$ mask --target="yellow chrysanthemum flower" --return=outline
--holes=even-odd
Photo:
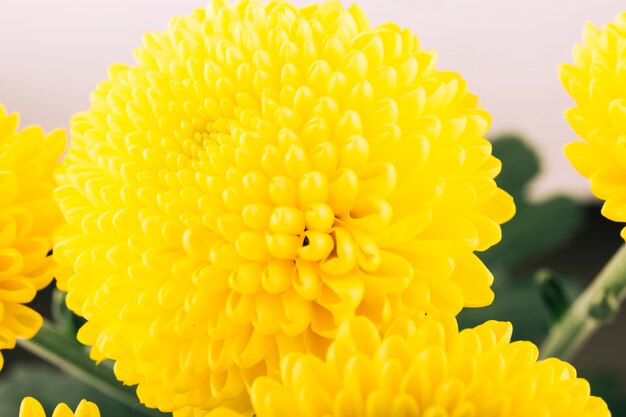
[[[571,365],[553,358],[537,362],[538,350],[531,342],[510,342],[512,330],[510,323],[491,321],[479,326],[459,332],[455,319],[450,316],[416,319],[398,318],[381,339],[376,328],[366,317],[356,317],[344,323],[329,350],[325,361],[309,354],[291,353],[284,358],[281,365],[282,384],[267,377],[259,377],[250,390],[257,417],[349,417],[376,417],[381,416],[410,417],[610,417],[610,412],[602,399],[591,396],[588,381],[576,377],[576,371]]]
[[[577,141],[568,144],[565,148],[566,155],[577,171],[590,180],[591,189],[594,195],[605,202],[602,209],[602,214],[613,221],[626,222],[626,11],[602,29],[598,29],[590,22],[584,30],[584,44],[574,47],[574,65],[562,65],[560,69],[560,78],[566,90],[576,102],[576,107],[568,109],[565,113],[567,119],[574,131],[584,142]],[[621,234],[626,240],[626,227]]]
[[[48,254],[52,247],[52,231],[61,223],[62,217],[53,196],[54,182],[52,173],[66,145],[65,132],[55,131],[46,136],[41,128],[33,126],[17,131],[19,116],[15,113],[8,115],[0,104],[0,349],[9,349],[15,346],[16,338],[32,338],[41,326],[42,318],[38,313],[24,305],[33,300],[37,291],[50,283],[53,277],[53,260]],[[4,359],[0,352],[0,369]]]
[[[425,308],[457,312],[464,306],[483,306],[492,302],[491,274],[474,254],[500,241],[500,227],[514,212],[513,200],[493,182],[501,167],[484,136],[491,120],[457,73],[435,70],[435,53],[420,50],[415,35],[390,23],[372,29],[359,7],[344,8],[337,0],[298,9],[284,2],[243,1],[234,6],[218,0],[188,17],[174,19],[165,34],[149,34],[135,54],[136,66],[113,65],[109,78],[92,93],[91,109],[72,119],[72,142],[56,194],[68,223],[54,251],[60,263],[70,268],[59,276],[59,286],[68,292],[67,305],[88,320],[77,337],[92,347],[93,358],[114,358],[117,376],[128,384],[138,384],[139,398],[149,406],[171,411],[187,406],[208,409],[220,404],[249,408],[246,388],[257,375],[279,374],[279,358],[289,351],[310,351],[323,356],[340,323],[356,314],[368,316],[381,328],[395,315],[413,314]]]
[[[57,406],[54,411],[52,417],[100,417],[100,413],[96,404],[83,400],[82,400],[77,407],[75,412],[72,412],[71,410],[66,404],[62,403]],[[46,417],[45,411],[39,402],[35,399],[31,397],[26,397],[21,402],[19,417]]]

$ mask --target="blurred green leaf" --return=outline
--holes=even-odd
[[[532,274],[520,276],[515,280],[494,286],[495,300],[490,306],[476,309],[467,308],[462,310],[458,317],[460,328],[474,327],[488,320],[508,321],[512,323],[514,328],[513,340],[529,340],[539,344],[546,334],[551,323],[549,307],[545,303],[542,292],[538,288]],[[559,291],[563,292],[568,300],[573,300],[580,292],[580,288],[575,281],[566,277],[560,276]]]
[[[537,272],[534,277],[535,284],[540,298],[543,302],[544,309],[547,312],[549,324],[557,322],[567,311],[580,292],[578,288],[574,288],[573,284],[575,281],[571,279],[567,279],[563,276],[549,269],[542,269]]]
[[[477,325],[487,320],[511,321],[514,326],[514,339],[531,340],[538,343],[547,332],[546,307],[543,300],[549,295],[540,291],[533,281],[534,270],[528,271],[528,264],[554,251],[569,241],[582,228],[584,215],[583,209],[571,198],[564,196],[557,196],[538,202],[527,199],[527,190],[531,181],[540,173],[540,162],[536,153],[518,137],[511,134],[494,139],[493,144],[493,153],[502,163],[502,172],[496,179],[499,186],[514,197],[517,210],[515,217],[502,226],[502,241],[479,256],[494,275],[495,279],[493,289],[496,295],[493,304],[487,307],[478,309],[464,309],[459,316],[459,325],[463,328]],[[565,307],[561,303],[552,314]],[[556,302],[557,294],[552,294],[553,299],[548,302]],[[573,285],[569,282],[563,285],[568,287]]]
[[[526,190],[530,182],[540,171],[539,160],[535,152],[516,136],[508,135],[495,139],[493,143],[493,154],[502,161],[503,170],[496,180],[500,186],[514,197],[517,209],[517,213],[513,219],[502,226],[503,241],[479,255],[491,271],[502,271],[508,275],[511,269],[548,252],[552,251],[565,243],[578,232],[583,224],[583,209],[572,199],[565,196],[558,196],[539,202],[534,202],[527,199]],[[497,279],[507,277],[495,275]]]
[[[495,285],[493,289],[495,293],[495,300],[490,306],[477,309],[467,308],[462,310],[458,316],[459,328],[473,327],[483,323],[488,320],[508,321],[512,323],[514,328],[513,339],[518,340],[530,340],[537,343],[541,340],[548,330],[548,326],[542,304],[531,277],[513,281],[503,286]]]
[[[97,390],[109,400],[126,406],[127,410],[137,417],[156,417],[163,415],[158,411],[141,406],[134,387],[123,385],[114,375],[112,361],[104,361],[98,364],[90,360],[88,352],[83,345],[77,342],[74,337],[69,336],[56,326],[45,319],[42,325],[35,337],[26,340],[22,339],[18,341],[19,345],[62,370],[68,377],[77,379],[83,385]]]
[[[504,135],[496,138],[492,141],[492,154],[502,162],[503,169],[501,173],[496,179],[499,186],[515,197],[523,196],[525,189],[531,181],[540,171],[540,162],[537,155],[520,137],[513,135]]]
[[[592,395],[598,396],[605,400],[611,411],[613,416],[626,416],[626,397],[623,392],[626,392],[626,381],[616,369],[605,369],[603,370],[596,370],[589,372],[581,371],[580,375],[588,380],[591,386],[592,391]]]
[[[54,288],[52,295],[52,304],[51,309],[52,317],[57,328],[67,335],[73,338],[77,335],[79,328],[86,322],[83,318],[76,315],[68,308],[65,301],[66,299],[66,293]]]
[[[516,201],[517,207],[517,214],[512,220],[502,226],[503,238],[501,242],[484,253],[478,254],[487,266],[494,269],[500,268],[508,270],[556,249],[568,241],[580,228],[583,217],[581,208],[572,200],[567,197],[559,196],[538,204],[528,204],[518,197]]]
[[[41,403],[46,411],[47,415],[51,415],[56,405],[61,402],[68,404],[74,410],[82,398],[95,403],[99,406],[102,417],[125,417],[144,416],[139,411],[146,408],[140,405],[132,409],[106,396],[82,383],[75,378],[45,365],[30,366],[21,364],[0,379],[0,416],[19,416],[19,406],[23,397],[30,396],[37,398]],[[172,414],[161,414],[166,417]]]

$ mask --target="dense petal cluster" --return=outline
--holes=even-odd
[[[52,417],[100,417],[100,413],[96,404],[83,400],[82,400],[77,407],[75,412],[72,412],[71,410],[66,404],[62,403],[57,406],[54,411]],[[31,397],[25,397],[21,403],[19,417],[46,417],[46,414],[41,404],[35,399]]]
[[[565,115],[572,128],[583,141],[570,142],[565,148],[566,155],[577,171],[590,180],[591,189],[595,196],[605,201],[602,210],[604,216],[615,221],[626,222],[626,11],[600,30],[592,24],[588,24],[584,32],[584,44],[574,47],[574,64],[562,65],[560,69],[561,80],[566,90],[575,101],[577,106],[567,110]],[[626,239],[626,227],[622,232],[622,237]]]
[[[139,398],[149,406],[174,411],[189,406],[207,410],[221,404],[250,408],[247,388],[257,375],[279,375],[279,359],[292,350],[322,355],[342,322],[357,314],[367,316],[382,329],[393,317],[430,309],[456,313],[464,306],[482,306],[492,302],[491,274],[473,253],[494,245],[501,237],[500,225],[514,214],[513,200],[493,181],[501,166],[484,137],[491,120],[457,73],[435,70],[435,53],[421,50],[415,35],[390,23],[372,29],[362,11],[354,6],[346,10],[337,0],[298,9],[281,0],[266,4],[253,0],[231,5],[217,0],[190,16],[174,19],[165,34],[149,34],[135,54],[136,66],[111,66],[110,77],[92,93],[90,110],[72,119],[71,145],[56,194],[68,223],[59,238],[54,255],[65,268],[59,275],[59,287],[68,291],[67,305],[87,320],[78,338],[92,347],[92,357],[116,359],[116,375],[127,384],[138,384]]]
[[[325,361],[309,354],[291,353],[281,363],[282,384],[267,377],[257,379],[250,390],[257,417],[377,417],[381,416],[412,417],[610,417],[610,412],[602,399],[591,396],[588,381],[576,377],[576,371],[571,365],[553,358],[537,362],[537,348],[530,342],[510,342],[512,328],[510,323],[490,321],[482,325],[459,332],[454,317],[414,319],[401,318],[394,322],[382,339],[373,324],[365,317],[358,317],[344,323],[329,350]]]
[[[0,349],[14,348],[17,338],[31,338],[41,326],[42,318],[38,313],[24,305],[33,300],[37,291],[50,283],[53,277],[54,263],[48,252],[53,248],[52,231],[61,223],[62,217],[53,196],[54,182],[52,173],[65,147],[66,140],[64,131],[55,131],[46,136],[39,127],[31,126],[18,131],[19,116],[15,113],[8,114],[0,104]],[[0,369],[3,360],[0,352]]]

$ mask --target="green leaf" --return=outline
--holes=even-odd
[[[499,186],[511,194],[515,200],[517,212],[514,218],[502,226],[502,241],[479,256],[491,271],[510,271],[514,268],[560,247],[582,228],[583,222],[583,209],[571,198],[564,196],[558,196],[539,202],[529,201],[525,192],[530,182],[539,172],[539,160],[535,152],[519,138],[509,135],[493,140],[493,154],[502,161],[503,170],[496,180]],[[496,279],[505,278],[496,275]]]
[[[74,410],[82,398],[95,403],[100,409],[102,417],[138,417],[146,415],[141,412],[142,407],[130,408],[93,389],[74,378],[45,365],[19,365],[0,378],[0,416],[18,416],[21,400],[26,396],[31,396],[39,400],[49,417],[58,403],[64,402]],[[166,416],[170,414],[160,414]]]
[[[85,322],[83,318],[76,315],[66,306],[66,295],[68,294],[57,289],[54,289],[52,295],[52,304],[51,311],[53,320],[55,324],[55,327],[70,337],[75,338],[79,329]]]
[[[531,181],[540,171],[540,163],[537,154],[518,136],[507,134],[495,138],[492,143],[492,152],[502,163],[503,168],[501,173],[497,178],[498,185],[515,197],[519,197],[523,196],[525,189]]]
[[[580,292],[578,288],[573,285],[574,281],[566,278],[549,269],[542,269],[535,274],[534,279],[537,290],[547,313],[549,324],[557,323],[570,307],[573,301]]]
[[[587,379],[590,384],[592,391],[592,395],[599,396],[605,400],[611,411],[613,416],[626,416],[626,397],[624,394],[626,391],[626,378],[617,369],[606,369],[589,371],[585,369],[579,369],[581,377]]]
[[[536,258],[558,248],[568,241],[580,228],[583,218],[581,208],[572,200],[566,197],[560,196],[538,204],[530,205],[518,200],[517,207],[518,213],[513,219],[502,227],[503,238],[501,242],[484,253],[479,255],[488,267],[509,269]]]
[[[487,320],[511,321],[514,326],[514,339],[531,340],[539,343],[548,331],[544,301],[548,294],[539,292],[533,281],[534,269],[529,270],[529,265],[565,244],[580,230],[583,224],[583,209],[571,198],[564,196],[556,196],[538,202],[528,199],[527,192],[530,182],[540,173],[540,161],[536,153],[518,137],[513,135],[505,135],[493,140],[493,153],[502,163],[502,172],[496,179],[498,185],[514,197],[517,210],[514,218],[502,226],[502,241],[479,256],[494,275],[495,281],[493,288],[496,295],[493,304],[487,307],[478,309],[464,309],[458,317],[460,328],[475,326]],[[561,314],[556,310],[566,308],[562,299],[559,305],[551,314]],[[557,294],[550,294],[551,302],[556,302]]]
[[[541,301],[530,276],[526,276],[522,279],[515,280],[505,285],[494,285],[495,299],[491,305],[483,308],[464,308],[457,317],[460,328],[474,327],[488,320],[508,321],[512,323],[514,329],[513,340],[530,340],[538,344],[547,332],[548,327]]]
[[[125,386],[115,378],[110,360],[97,364],[90,359],[85,347],[79,343],[72,337],[46,320],[45,319],[42,327],[34,338],[27,340],[19,340],[19,345],[59,368],[78,380],[103,394],[108,398],[125,405],[128,410],[133,410],[133,415],[140,416],[157,417],[163,415],[156,410],[148,409],[142,406],[137,398],[134,387]]]

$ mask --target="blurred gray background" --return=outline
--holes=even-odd
[[[364,0],[358,2],[376,24],[391,20],[410,28],[421,38],[423,48],[439,50],[440,56],[439,68],[459,71],[469,81],[470,89],[481,98],[483,104],[493,115],[493,134],[513,130],[521,133],[539,149],[545,162],[543,177],[533,185],[533,195],[539,196],[566,189],[580,196],[588,195],[586,182],[577,176],[562,156],[561,146],[574,138],[562,116],[563,110],[571,105],[556,76],[558,63],[570,60],[572,45],[581,41],[582,28],[587,20],[602,25],[613,18],[626,3],[608,0]],[[88,107],[88,95],[97,82],[105,78],[108,65],[117,62],[132,63],[132,50],[140,44],[142,34],[151,31],[162,31],[172,16],[189,14],[194,8],[205,6],[207,0],[54,0],[0,0],[0,100],[8,109],[21,112],[25,123],[40,123],[46,128],[66,127],[71,114]],[[309,0],[292,0],[300,6]]]

